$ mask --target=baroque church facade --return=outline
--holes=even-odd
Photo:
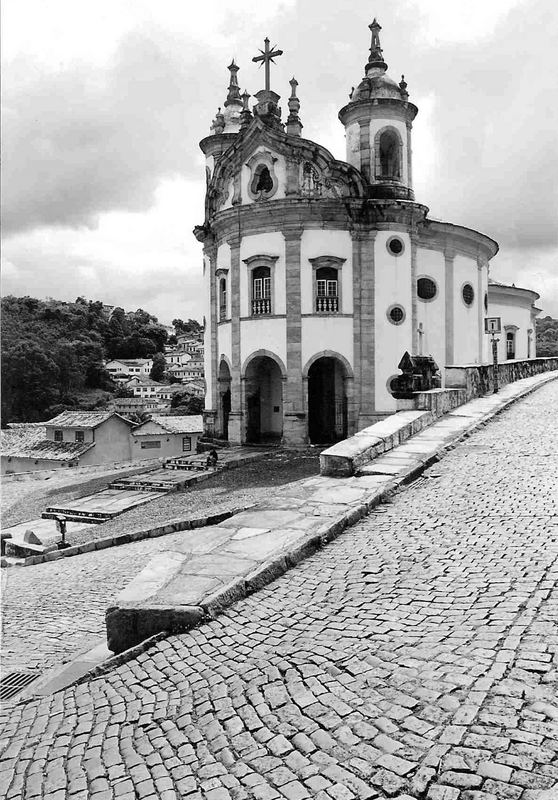
[[[236,63],[231,64],[227,99],[200,145],[206,159],[207,186],[204,223],[194,231],[204,248],[204,281],[206,297],[205,364],[206,391],[205,434],[234,443],[280,441],[291,445],[335,442],[396,411],[390,388],[403,353],[431,354],[439,367],[489,362],[489,343],[483,327],[488,308],[488,264],[499,248],[495,240],[470,228],[429,219],[427,207],[414,199],[412,173],[412,125],[418,109],[410,100],[404,77],[398,84],[388,76],[380,42],[380,24],[371,23],[371,46],[364,76],[338,115],[346,133],[346,161],[336,160],[326,148],[303,137],[296,79],[292,79],[286,122],[282,123],[278,95],[270,89],[269,62],[282,51],[269,50],[269,40],[257,60],[265,62],[265,88],[258,92],[251,110],[247,92],[240,94]]]

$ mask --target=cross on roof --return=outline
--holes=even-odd
[[[270,51],[269,46],[270,40],[266,37],[264,41],[265,50],[260,50],[261,56],[253,57],[252,62],[263,62],[265,66],[265,90],[270,92],[270,62],[275,63],[272,58],[282,55],[283,51],[275,48],[275,45]]]

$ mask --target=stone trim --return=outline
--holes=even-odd
[[[407,184],[409,189],[413,190],[413,183],[412,160],[412,139],[411,135],[412,127],[412,121],[407,120],[406,124],[407,136]]]
[[[264,349],[259,349],[247,356],[240,371],[240,376],[242,381],[245,381],[247,368],[251,362],[256,358],[263,357],[267,357],[274,361],[278,366],[281,372],[281,376],[283,381],[287,380],[287,370],[281,358],[271,351]]]
[[[266,254],[257,254],[241,260],[250,268],[258,266],[267,266],[273,268],[279,257]]]
[[[415,288],[417,297],[417,301],[419,301],[422,303],[430,303],[434,301],[439,298],[440,292],[438,282],[433,278],[429,275],[425,274],[421,274],[415,276]],[[432,282],[435,286],[436,290],[434,296],[430,298],[422,298],[418,293],[418,281],[422,279],[426,279]]]
[[[242,420],[242,404],[240,374],[239,370],[241,351],[240,328],[240,235],[229,238],[228,243],[231,249],[231,276],[230,280],[231,310],[231,408],[229,416],[228,437],[229,441],[239,444],[243,441]]]
[[[316,317],[319,318],[335,318],[333,319],[342,318],[354,318],[354,314],[350,313],[332,312],[315,312],[313,313],[302,313],[301,316],[303,319]]]
[[[303,380],[308,380],[308,373],[311,366],[317,361],[322,358],[333,358],[339,360],[345,371],[344,380],[350,379],[353,380],[355,376],[353,369],[346,357],[335,351],[329,350],[325,350],[316,353],[308,359],[302,370],[302,376]]]
[[[516,332],[520,330],[519,326],[513,324],[503,325],[503,330],[506,332]],[[531,333],[532,333],[532,329],[530,329],[526,332]]]
[[[418,253],[416,241],[416,236],[410,235],[411,253],[411,340],[413,353],[417,353],[421,352],[418,333],[418,312],[417,273],[417,255]]]
[[[270,199],[277,191],[279,184],[275,171],[275,164],[278,159],[269,151],[260,151],[253,154],[250,159],[246,162],[245,166],[249,168],[251,174],[246,186],[246,190],[249,197],[256,202]],[[256,192],[252,190],[252,185],[256,178],[260,167],[267,167],[272,181],[272,187],[267,191],[262,191]]]
[[[338,272],[337,282],[338,311],[324,312],[315,312],[315,316],[337,316],[341,315],[343,307],[342,276],[342,269],[346,259],[335,256],[326,255],[308,259],[311,263],[313,272],[312,285],[312,307],[315,309],[317,294],[317,270],[324,268],[333,268]],[[306,314],[303,316],[310,316]]]
[[[285,282],[286,304],[286,338],[287,380],[284,393],[283,406],[283,441],[287,444],[296,444],[306,440],[306,427],[303,388],[301,378],[302,333],[301,328],[301,246],[302,228],[295,228],[284,233],[285,245]]]
[[[400,303],[392,303],[386,310],[386,316],[389,323],[397,326],[401,325],[406,321],[407,313],[405,307]],[[394,321],[390,315],[390,312],[396,308],[401,310],[403,312],[403,316],[400,321]]]
[[[454,360],[454,334],[455,330],[454,291],[454,263],[455,253],[448,250],[444,252],[445,268],[445,334],[446,338],[445,345],[445,360],[446,364],[453,364]]]
[[[276,319],[285,319],[287,314],[270,314],[268,315],[253,315],[240,317],[240,322],[249,321],[265,320]]]
[[[355,393],[358,392],[358,396],[354,397],[352,406],[348,406],[349,422],[349,433],[351,433],[351,415],[353,432],[366,426],[375,414],[375,361],[376,357],[375,346],[376,333],[375,328],[375,250],[376,230],[366,230],[360,228],[352,232],[353,240],[353,295],[354,321],[353,330],[355,377]]]

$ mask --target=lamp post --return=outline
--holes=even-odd
[[[498,352],[497,345],[499,341],[496,337],[496,333],[501,333],[501,317],[495,317],[493,318],[485,317],[485,333],[491,334],[493,365],[493,373],[494,393],[499,392]]]

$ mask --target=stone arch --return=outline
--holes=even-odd
[[[241,379],[245,379],[246,375],[246,371],[251,361],[257,358],[263,357],[267,357],[276,362],[281,373],[281,377],[284,382],[287,378],[287,373],[286,368],[281,358],[271,351],[264,349],[260,349],[253,352],[245,359],[241,369]]]
[[[313,363],[314,363],[321,358],[333,358],[341,362],[345,371],[345,379],[354,379],[354,372],[348,360],[338,352],[329,350],[325,350],[313,355],[306,363],[303,369],[302,374],[304,380],[308,380],[308,372]]]

